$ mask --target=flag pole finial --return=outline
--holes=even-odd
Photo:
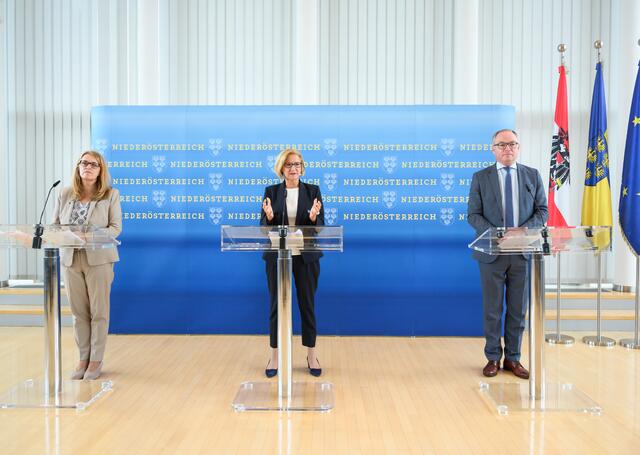
[[[564,43],[560,43],[557,47],[557,49],[561,56],[561,66],[565,66],[565,58],[564,54],[567,48],[567,47]]]
[[[597,56],[598,62],[601,62],[601,57],[600,50],[603,46],[603,44],[602,40],[596,40],[594,43],[594,47],[597,51]]]

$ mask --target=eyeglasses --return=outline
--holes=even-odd
[[[284,166],[287,169],[295,168],[297,169],[301,168],[302,164],[301,162],[295,162],[293,163],[285,163]]]
[[[96,162],[86,161],[87,160],[82,160],[77,164],[81,167],[85,168],[89,167],[93,169],[97,169],[100,168],[100,164]]]
[[[500,150],[504,150],[508,148],[512,150],[513,150],[519,147],[519,143],[517,142],[511,142],[507,143],[503,142],[498,143],[492,145],[492,146]]]

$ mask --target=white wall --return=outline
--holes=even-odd
[[[441,104],[464,102],[515,104],[524,163],[538,167],[547,179],[559,56],[555,46],[566,42],[569,89],[573,219],[578,224],[581,204],[589,114],[596,56],[592,43],[599,38],[606,44],[602,51],[610,131],[620,131],[630,105],[624,102],[616,82],[621,71],[636,71],[637,58],[620,52],[621,20],[629,24],[624,0],[129,0],[0,0],[3,33],[0,43],[1,86],[0,103],[0,175],[6,176],[0,201],[0,222],[19,223],[34,222],[48,185],[59,177],[67,183],[74,160],[90,144],[89,115],[92,104],[291,104],[316,100],[321,104]],[[613,201],[618,199],[619,170],[625,138],[610,134]],[[39,265],[30,253],[13,257],[9,265],[11,276],[38,274]],[[583,260],[575,260],[568,275],[573,280],[594,279],[595,271]],[[607,264],[607,276],[612,277],[613,264]],[[319,69],[310,77],[309,64]],[[315,93],[300,94],[300,87]]]

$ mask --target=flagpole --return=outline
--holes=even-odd
[[[575,340],[572,336],[565,335],[560,333],[560,313],[561,291],[561,255],[559,250],[556,255],[557,265],[557,274],[556,297],[556,334],[546,334],[545,341],[551,344],[572,345]]]
[[[620,225],[629,242],[629,246],[636,257],[635,309],[635,335],[634,339],[623,339],[619,341],[620,345],[626,348],[633,349],[640,349],[640,258],[637,240],[637,235],[628,235],[632,232],[630,228],[635,225],[632,223],[628,223],[629,219],[627,216],[631,214],[631,220],[637,214],[627,204],[622,202],[625,196],[623,188],[632,181],[624,174],[631,173],[635,170],[630,164],[633,162],[631,158],[634,152],[633,139],[635,134],[631,128],[637,128],[635,121],[638,117],[638,112],[640,109],[637,104],[639,95],[638,91],[640,86],[640,70],[639,68],[633,95],[630,116],[631,123],[628,128],[627,143],[623,168],[623,181],[621,192]],[[636,142],[635,154],[640,151],[640,147]],[[640,47],[640,39],[636,42]],[[629,167],[627,167],[627,159],[629,159]],[[637,173],[637,165],[635,169]]]
[[[556,334],[547,334],[545,337],[545,341],[551,344],[571,345],[575,341],[573,337],[566,335],[560,333],[560,313],[561,291],[561,255],[559,250],[556,255],[557,265],[556,296]],[[567,48],[565,44],[561,43],[557,47],[558,52],[560,53],[561,61],[561,66],[565,67],[565,58],[564,54]]]
[[[597,336],[587,336],[583,337],[583,342],[590,346],[610,347],[615,345],[615,340],[601,335],[601,304],[602,282],[602,255],[599,249],[596,254],[597,258],[598,277],[597,290]]]
[[[640,349],[640,335],[639,331],[640,321],[640,294],[639,290],[640,282],[640,256],[636,255],[636,273],[635,296],[635,337],[632,339],[621,339],[619,343],[622,346],[629,349]]]
[[[609,226],[609,230],[606,247],[610,247],[612,219],[610,202],[611,198],[608,171],[608,162],[603,161],[609,158],[606,141],[607,128],[606,123],[606,108],[604,100],[604,84],[602,76],[602,67],[600,50],[603,46],[602,40],[595,40],[594,47],[597,51],[596,75],[593,92],[589,133],[589,151],[592,155],[591,159],[587,158],[587,169],[585,183],[585,195],[588,195],[586,186],[592,186],[594,193],[589,198],[583,197],[583,208],[581,224],[587,226],[598,227]],[[583,342],[590,346],[597,346],[610,347],[616,344],[615,340],[601,335],[601,307],[602,285],[602,264],[603,238],[595,241],[597,264],[597,336],[583,336]],[[605,182],[597,191],[601,181]],[[592,205],[589,211],[589,201]],[[598,176],[598,167],[601,173]],[[599,166],[597,160],[601,160]],[[587,204],[585,211],[585,200]]]
[[[600,63],[601,63],[601,57],[600,50],[603,46],[603,41],[599,40],[596,40],[594,43],[594,47],[597,51],[597,62]]]

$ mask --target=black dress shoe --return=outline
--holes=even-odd
[[[321,376],[322,372],[322,369],[320,368],[311,368],[307,356],[307,361],[309,372],[312,376],[317,377]],[[318,363],[319,365],[319,360]]]
[[[265,370],[265,375],[267,378],[271,378],[277,375],[277,367],[276,369],[272,369],[268,368],[270,364],[270,359]]]

